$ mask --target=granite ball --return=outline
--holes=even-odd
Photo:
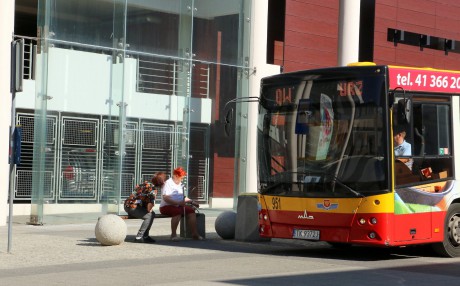
[[[217,233],[221,238],[226,239],[234,239],[235,235],[236,215],[236,213],[232,211],[224,211],[216,218],[215,223],[215,229]]]
[[[95,232],[96,238],[102,245],[107,246],[117,245],[121,244],[125,240],[127,233],[127,226],[123,219],[116,215],[112,214],[108,214],[103,216],[99,217],[95,228]]]

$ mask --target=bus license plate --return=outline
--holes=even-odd
[[[299,239],[312,240],[319,240],[320,236],[320,231],[318,230],[310,230],[294,229],[293,232],[293,238]]]

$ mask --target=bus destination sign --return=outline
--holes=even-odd
[[[389,81],[390,89],[394,89],[398,87],[412,91],[431,92],[460,93],[460,72],[454,72],[430,69],[402,68],[389,66]]]

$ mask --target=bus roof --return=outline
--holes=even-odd
[[[266,77],[262,79],[262,84],[278,83],[280,80],[288,82],[290,81],[307,80],[323,78],[337,78],[354,76],[358,77],[364,74],[373,75],[384,75],[387,68],[386,66],[366,65],[362,66],[355,66],[333,67],[321,68],[317,69],[303,70],[285,73]]]
[[[383,75],[388,72],[389,90],[402,89],[406,91],[419,92],[430,92],[454,94],[460,94],[460,71],[435,69],[431,68],[422,68],[387,65],[372,65],[366,64],[364,65],[352,65],[344,67],[336,67],[315,69],[291,72],[267,77],[262,79],[262,84],[267,84],[278,83],[280,79],[287,82],[291,81],[306,80],[322,78],[344,77],[356,75],[361,76],[367,73],[370,75]]]

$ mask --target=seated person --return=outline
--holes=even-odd
[[[403,130],[399,130],[394,132],[394,153],[396,157],[401,156],[412,156],[411,146],[412,145],[405,140],[406,132]],[[407,167],[411,170],[412,170],[413,160],[410,158],[396,158],[400,161],[406,164]]]
[[[186,175],[185,171],[181,166],[173,170],[172,177],[167,180],[162,187],[161,191],[162,193],[162,198],[159,211],[160,210],[161,214],[167,215],[172,217],[171,222],[171,241],[178,241],[176,231],[182,216],[186,216],[187,221],[191,231],[193,239],[198,240],[203,240],[203,237],[200,236],[197,229],[196,220],[196,214],[193,206],[199,207],[199,205],[191,199],[184,196],[184,192],[182,182]]]
[[[156,192],[153,185],[146,181],[144,183],[136,185],[136,187],[132,194],[125,200],[124,205],[124,209],[128,214],[130,216],[136,218],[143,219],[143,221],[134,241],[134,242],[147,243],[153,243],[156,241],[149,236],[150,229],[153,223],[155,216],[155,212],[153,211],[153,207],[155,203]]]

